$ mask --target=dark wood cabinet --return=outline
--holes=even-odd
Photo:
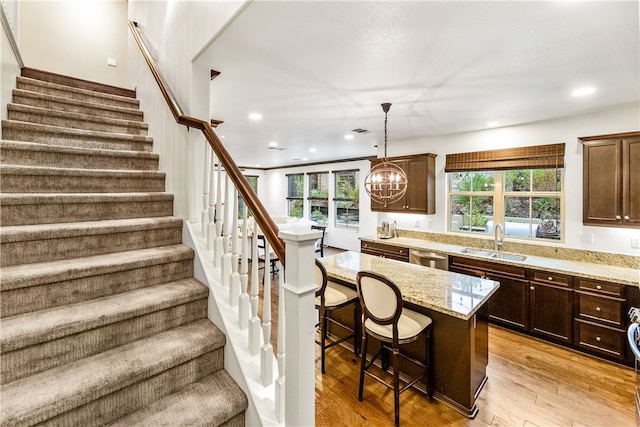
[[[564,275],[535,270],[530,271],[530,331],[535,334],[543,336],[552,340],[570,343],[572,338],[572,319],[573,297],[572,277]]]
[[[579,347],[589,352],[618,360],[624,360],[626,356],[626,332],[624,327],[627,321],[625,317],[628,308],[626,294],[629,287],[619,284],[580,278],[576,278],[575,289],[575,316],[574,321],[575,329],[574,344]]]
[[[407,190],[404,196],[400,199],[387,205],[371,200],[371,210],[381,212],[394,212],[428,214],[435,214],[435,154],[428,153],[416,155],[387,158],[387,161],[394,163],[404,171],[407,177]],[[370,162],[372,167],[382,162],[384,159],[375,159]]]
[[[493,263],[482,260],[453,256],[450,260],[450,271],[493,280],[500,282],[500,287],[489,300],[488,305],[490,321],[521,330],[529,330],[529,307],[530,301],[529,290],[528,269],[510,265]]]
[[[409,262],[409,248],[376,242],[361,241],[361,253],[392,259],[405,262]]]
[[[625,227],[640,227],[640,132],[584,137],[578,139],[583,145],[583,223],[590,225]]]

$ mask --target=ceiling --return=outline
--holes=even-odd
[[[486,129],[487,121],[497,121],[507,126],[609,109],[640,101],[640,38],[638,1],[615,2],[607,1],[463,2],[455,1],[385,2],[341,1],[252,1],[211,43],[206,55],[212,68],[222,73],[211,82],[212,118],[224,121],[216,131],[239,166],[268,168],[377,155],[376,144],[384,142],[384,114],[379,104],[386,101],[393,104],[388,114],[388,141],[433,136]],[[571,91],[586,86],[596,87],[593,95],[574,97]],[[247,117],[254,112],[262,113],[263,119],[255,122]],[[277,142],[277,149],[269,148],[268,143]],[[355,134],[353,128],[369,131]],[[348,134],[355,136],[350,141],[343,138]]]

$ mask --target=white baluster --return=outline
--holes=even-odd
[[[251,282],[250,297],[251,317],[249,320],[249,353],[252,355],[257,355],[260,348],[260,331],[261,333],[260,321],[258,315],[259,291],[258,268],[259,263],[258,259],[257,236],[258,230],[257,223],[254,216],[254,235],[252,245],[252,267]],[[268,274],[268,268],[269,262],[268,255],[269,251],[268,242],[265,238],[265,257],[264,274]]]
[[[248,257],[249,259],[248,242],[247,215],[248,208],[245,202],[243,212],[242,234],[243,232],[242,242],[241,261],[240,276],[241,294],[239,298],[239,327],[245,330],[248,326],[248,322],[250,310],[249,297],[247,292],[248,286]],[[255,235],[252,239],[255,240]]]
[[[223,253],[222,221],[222,204],[224,195],[222,193],[222,166],[219,160],[218,162],[217,179],[216,193],[217,191],[216,204],[215,223],[216,237],[214,247],[213,260],[214,266],[221,269]]]
[[[272,302],[271,291],[271,282],[268,278],[269,270],[269,263],[267,245],[265,243],[265,250],[267,253],[265,256],[265,269],[264,271],[265,277],[263,289],[263,306],[262,321],[263,343],[261,350],[261,378],[264,386],[270,386],[273,382],[273,348],[270,341],[271,333],[271,306]]]
[[[277,337],[277,355],[278,377],[275,382],[275,410],[277,419],[280,423],[284,423],[285,411],[285,338],[285,328],[286,322],[285,313],[285,309],[284,277],[283,267],[279,264],[280,271],[279,278],[278,316]]]
[[[232,245],[232,250],[231,267],[232,271],[230,279],[229,298],[229,302],[231,306],[237,306],[240,293],[240,277],[238,271],[238,263],[240,257],[238,251],[238,242],[239,238],[238,231],[238,193],[236,188],[234,186],[233,193],[233,210],[232,233],[231,237]],[[246,234],[246,228],[243,233]]]
[[[203,184],[203,199],[202,203],[201,226],[201,232],[202,236],[206,239],[207,235],[208,211],[209,195],[209,176],[211,172],[209,164],[209,146],[207,142],[204,147],[204,155]]]
[[[230,212],[229,207],[229,185],[230,181],[229,177],[226,173],[225,176],[224,203],[223,212],[223,252],[221,270],[221,279],[223,287],[229,286],[231,275],[231,254],[230,249],[231,225],[231,221],[229,217]]]
[[[215,189],[214,182],[215,176],[214,172],[215,162],[215,155],[212,149],[210,152],[211,163],[209,169],[209,205],[208,212],[209,220],[207,228],[207,250],[212,251],[214,250],[215,232]]]

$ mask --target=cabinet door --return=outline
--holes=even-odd
[[[623,157],[623,205],[622,209],[623,223],[630,225],[640,226],[640,137],[636,138],[631,138],[623,140],[622,144]]]
[[[434,157],[428,156],[407,160],[403,166],[408,178],[408,185],[404,209],[409,212],[414,213],[435,214],[435,181],[434,176],[435,162]]]
[[[618,139],[604,139],[589,142],[583,149],[583,224],[610,225],[614,226],[620,224],[620,214],[622,207],[622,190],[621,169],[622,149]]]
[[[529,330],[529,280],[516,279],[490,273],[487,273],[486,278],[500,282],[500,287],[489,300],[488,304],[489,308],[489,316],[490,320],[507,325],[513,328],[524,330]]]
[[[572,336],[572,300],[573,290],[570,288],[545,284],[538,282],[531,282],[530,289],[530,313],[531,331],[537,334],[543,335],[554,340],[570,343]]]

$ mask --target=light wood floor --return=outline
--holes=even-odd
[[[401,426],[562,426],[631,427],[636,425],[634,395],[635,374],[633,370],[536,339],[497,327],[489,326],[489,362],[487,368],[488,379],[476,402],[480,412],[472,421],[435,399],[428,400],[421,392],[410,390],[401,395]],[[357,400],[359,373],[359,360],[348,349],[338,346],[327,351],[327,372],[323,376],[319,369],[319,352],[317,352],[316,375],[316,426],[393,426],[393,396],[391,391],[374,381],[366,378],[363,402]],[[272,282],[272,292],[278,292],[277,276]],[[274,319],[273,338],[278,320]]]

